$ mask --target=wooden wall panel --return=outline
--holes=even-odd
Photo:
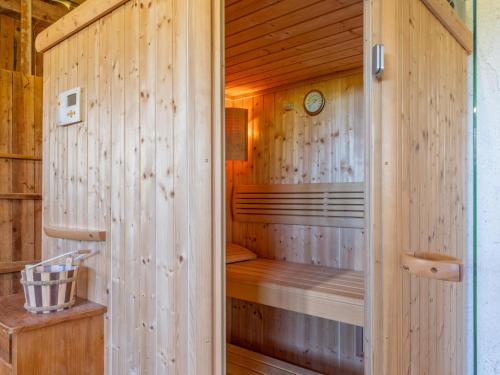
[[[219,329],[214,322],[213,307],[217,301],[208,285],[214,282],[211,258],[222,257],[222,248],[218,252],[211,246],[212,228],[212,173],[219,165],[212,162],[211,131],[221,124],[212,124],[213,79],[211,63],[198,64],[212,59],[211,34],[211,1],[130,0],[45,52],[44,97],[44,196],[43,217],[44,225],[107,230],[106,242],[84,242],[43,237],[43,258],[67,250],[90,247],[101,252],[86,262],[86,276],[80,281],[79,294],[108,307],[105,330],[106,374],[209,374],[216,366],[214,336]],[[82,87],[83,122],[65,127],[57,126],[57,93],[76,86]]]
[[[448,254],[466,261],[466,221],[467,89],[467,74],[468,52],[429,9],[422,0],[376,1],[375,7],[384,10],[374,20],[382,23],[374,35],[377,40],[381,31],[388,58],[382,80],[373,84],[374,103],[381,108],[374,108],[373,127],[374,151],[371,192],[373,211],[371,230],[374,250],[375,285],[381,285],[375,292],[374,322],[380,322],[375,332],[374,357],[376,373],[391,374],[465,374],[464,316],[465,296],[463,284],[415,277],[402,271],[400,263],[400,251],[430,251]],[[455,18],[445,1],[435,2]]]
[[[400,68],[404,81],[402,90],[405,95],[403,101],[402,141],[406,148],[402,153],[402,238],[403,250],[443,252],[461,259],[465,259],[465,194],[466,148],[467,54],[463,49],[427,8],[420,1],[408,0],[401,10],[403,19],[408,20],[402,24],[402,62]],[[464,288],[462,283],[444,282],[403,275],[403,330],[410,333],[403,338],[403,369],[406,374],[463,374],[464,338]]]
[[[40,200],[16,200],[8,199],[9,193],[24,193],[41,194],[41,137],[41,110],[42,94],[41,79],[33,76],[25,76],[20,73],[0,69],[0,192],[8,194],[0,200],[0,262],[23,261],[39,259],[41,255],[41,247]],[[19,274],[5,274],[0,276],[0,295],[5,295],[20,290],[18,280]]]
[[[233,186],[243,184],[315,183],[326,182],[358,182],[364,180],[364,148],[363,79],[361,73],[255,97],[225,102],[229,106],[247,108],[249,112],[249,161],[226,161],[227,191],[229,197]],[[363,360],[355,355],[355,330],[353,326],[240,301],[233,300],[228,307],[231,322],[228,326],[228,337],[231,342],[323,373],[331,374],[337,372],[357,374],[363,373]],[[227,239],[251,249],[261,257],[360,270],[364,270],[364,231],[359,229],[233,222],[228,208]],[[302,105],[304,95],[313,88],[320,89],[325,95],[327,102],[322,113],[314,118],[306,115]],[[294,109],[286,110],[291,105]]]

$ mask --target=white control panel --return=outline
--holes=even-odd
[[[58,125],[63,126],[73,124],[81,121],[81,112],[80,108],[81,104],[81,88],[77,87],[59,94],[59,100],[58,107],[59,105],[58,121],[59,119]]]

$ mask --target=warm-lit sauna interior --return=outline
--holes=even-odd
[[[362,374],[364,370],[363,352],[365,241],[365,138],[363,74],[363,0],[242,1],[226,0],[225,9],[226,196],[227,200],[227,370],[229,374]]]

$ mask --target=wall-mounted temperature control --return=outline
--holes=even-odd
[[[77,87],[59,94],[59,100],[58,104],[59,108],[58,121],[59,119],[58,125],[63,126],[73,124],[81,121],[81,113],[80,109],[81,103],[80,99],[81,93],[81,88]]]

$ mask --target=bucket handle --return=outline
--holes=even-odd
[[[29,270],[44,264],[49,263],[57,259],[63,258],[66,257],[72,258],[74,262],[80,262],[90,256],[98,252],[98,250],[80,249],[69,252],[53,257],[32,265],[27,265],[24,269]]]

